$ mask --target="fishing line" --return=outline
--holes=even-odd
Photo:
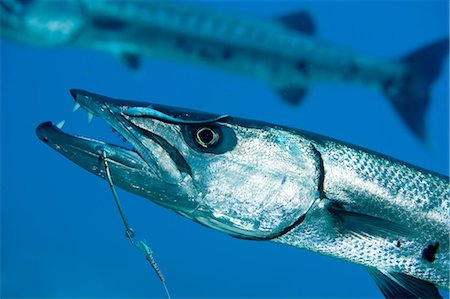
[[[135,235],[134,231],[129,224],[124,213],[113,182],[111,173],[109,165],[107,159],[107,153],[105,149],[102,149],[101,157],[104,164],[106,174],[113,196],[115,202],[125,227],[125,234],[133,246],[143,253],[146,259],[154,270],[161,282],[167,295],[168,299],[171,299],[171,297],[167,287],[165,279],[157,263],[153,256],[153,252],[145,240],[140,240],[137,243],[134,239]]]

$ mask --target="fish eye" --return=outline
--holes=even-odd
[[[214,129],[215,128],[207,127],[200,127],[195,130],[195,142],[201,147],[206,149],[207,148],[211,148],[218,144],[219,139],[220,137],[219,132]]]
[[[237,138],[233,129],[223,125],[211,123],[204,124],[189,124],[181,126],[181,131],[186,142],[192,149],[198,152],[212,154],[222,154],[231,150],[237,145]]]

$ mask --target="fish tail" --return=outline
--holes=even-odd
[[[425,120],[425,116],[430,100],[430,90],[433,83],[437,78],[441,71],[443,63],[449,51],[449,38],[447,37],[417,50],[401,58],[400,61],[407,66],[407,71],[398,88],[393,90],[388,81],[384,86],[384,91],[408,126],[422,141],[426,142]]]

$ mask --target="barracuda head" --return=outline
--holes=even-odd
[[[81,29],[85,21],[82,16],[80,2],[76,0],[53,1],[41,0],[0,0],[1,29],[0,31],[1,35],[17,41],[40,46],[51,46],[64,45],[73,40]]]
[[[114,183],[122,188],[149,199],[158,204],[171,209],[191,219],[213,228],[241,238],[270,239],[283,233],[302,218],[318,195],[318,186],[320,171],[315,154],[310,144],[298,135],[286,130],[264,124],[235,119],[227,116],[219,116],[157,105],[113,99],[79,90],[71,90],[76,102],[89,112],[103,119],[132,144],[133,150],[82,137],[72,136],[64,133],[49,122],[41,124],[37,129],[38,137],[53,148],[92,173],[105,178],[105,172],[101,156],[102,150],[107,153]]]

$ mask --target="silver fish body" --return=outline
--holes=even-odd
[[[325,173],[324,186],[324,193],[327,199],[334,201],[356,213],[389,220],[409,228],[410,232],[403,235],[388,234],[381,239],[367,234],[348,234],[335,229],[336,220],[327,216],[327,211],[318,206],[303,223],[287,234],[282,236],[274,241],[341,258],[360,264],[390,271],[404,273],[431,282],[448,289],[449,285],[449,268],[450,202],[450,190],[448,178],[419,169],[385,157],[333,141],[323,141],[315,144],[323,160]],[[424,252],[430,245],[439,243],[439,247],[432,262],[424,258]]]
[[[200,223],[238,238],[276,242],[340,258],[367,267],[386,297],[438,298],[439,294],[434,286],[449,289],[449,276],[450,190],[448,178],[363,149],[321,136],[265,123],[208,114],[158,105],[112,99],[80,90],[72,90],[75,100],[89,112],[102,118],[132,144],[131,150],[91,139],[67,135],[48,122],[40,125],[37,130],[38,137],[59,152],[94,174],[106,178],[100,157],[103,150],[108,152],[114,182],[119,186]],[[390,295],[392,281],[406,289]]]
[[[439,74],[443,61],[448,53],[448,37],[443,39],[396,60],[388,61],[362,55],[331,45],[312,36],[314,29],[313,21],[306,12],[293,13],[274,20],[261,20],[236,16],[175,1],[141,0],[126,1],[96,0],[80,0],[54,1],[36,0],[26,4],[18,0],[1,0],[1,34],[11,39],[30,44],[45,46],[73,46],[106,52],[121,58],[129,67],[138,68],[141,56],[161,57],[196,64],[204,65],[248,75],[268,83],[288,102],[296,104],[304,97],[309,86],[316,82],[329,81],[360,84],[378,90],[385,94],[408,126],[420,139],[425,137],[425,114],[429,101],[429,89]]]

